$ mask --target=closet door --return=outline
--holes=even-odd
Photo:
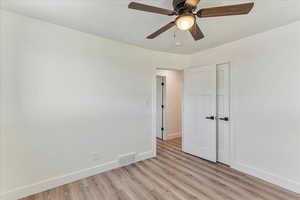
[[[216,118],[215,120],[216,112],[216,66],[206,66],[204,67],[192,68],[184,70],[184,89],[183,112],[183,151],[190,154],[215,162],[216,162]]]
[[[217,152],[218,158],[216,159],[220,162],[225,164],[230,165],[230,112],[229,114],[230,106],[230,74],[229,70],[230,67],[228,63],[224,64],[217,65],[217,119],[217,147],[218,145]]]

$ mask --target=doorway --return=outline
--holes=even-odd
[[[227,165],[230,165],[230,136],[230,77],[230,67],[229,63],[215,65],[191,68],[184,70],[184,88],[183,119],[183,151],[201,158],[214,162],[220,162]]]
[[[182,118],[181,114],[182,112],[182,93],[183,75],[183,71],[177,70],[161,69],[157,69],[156,74],[156,138],[163,140],[171,140],[177,138],[181,138],[182,126],[181,122]]]

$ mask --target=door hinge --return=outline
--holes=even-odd
[[[164,128],[162,126],[161,131],[164,131]]]
[[[164,109],[164,105],[161,105],[161,108]]]
[[[161,85],[164,86],[164,83],[162,81]]]

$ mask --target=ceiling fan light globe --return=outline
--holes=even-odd
[[[178,17],[176,20],[176,26],[181,30],[186,31],[190,29],[195,23],[195,17],[192,15],[185,15]]]

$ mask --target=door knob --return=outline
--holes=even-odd
[[[219,118],[219,120],[228,121],[229,121],[229,118],[227,117],[223,117],[225,118]]]
[[[214,120],[216,118],[213,116],[210,116],[206,117],[206,119]]]

